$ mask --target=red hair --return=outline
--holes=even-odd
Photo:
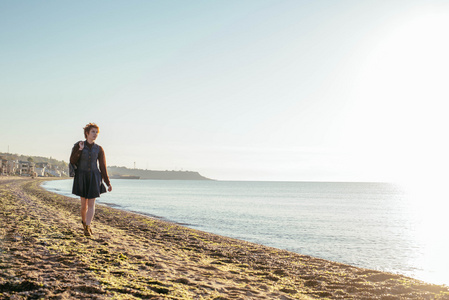
[[[86,139],[87,137],[87,136],[92,128],[96,128],[99,134],[100,131],[99,126],[94,123],[89,123],[83,128],[84,130],[84,134]]]

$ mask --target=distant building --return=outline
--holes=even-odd
[[[46,162],[35,163],[35,169],[36,175],[40,177],[44,177],[47,169],[47,167],[50,165]]]
[[[36,167],[35,170],[37,176],[40,177],[44,177],[45,175],[45,167],[43,168]]]
[[[33,175],[34,171],[35,173],[34,167],[35,169],[35,164],[31,162],[27,161],[19,161],[19,175]]]
[[[29,162],[27,161],[19,161],[19,173],[20,175],[29,173]]]
[[[52,166],[47,162],[38,162],[40,163],[36,163],[35,166],[37,168],[49,168]]]
[[[8,160],[7,160],[2,157],[0,157],[0,175],[7,175],[8,173]]]
[[[51,170],[47,169],[45,172],[45,175],[51,177],[61,177],[62,175],[60,171],[58,170]]]
[[[14,175],[19,173],[19,161],[17,160],[9,160],[7,163],[7,169],[6,173],[9,175]]]

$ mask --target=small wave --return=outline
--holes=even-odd
[[[111,207],[115,208],[122,207],[121,205],[113,203],[105,202],[101,201],[97,201],[97,203],[105,205]]]

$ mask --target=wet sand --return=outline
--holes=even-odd
[[[94,237],[84,238],[79,214],[80,206],[79,200],[51,193],[40,187],[41,179],[10,177],[0,177],[0,299],[84,299],[282,299],[449,299],[449,289],[445,286],[434,285],[403,276],[355,267],[194,230],[175,224],[105,206],[98,205],[93,225]]]

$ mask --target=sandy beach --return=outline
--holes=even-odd
[[[116,209],[98,204],[93,226],[94,237],[84,238],[79,214],[80,206],[79,200],[51,193],[39,186],[44,179],[37,179],[13,177],[0,177],[0,299],[217,299],[449,299],[449,287],[430,284],[404,276],[360,268],[194,230],[179,225]]]

